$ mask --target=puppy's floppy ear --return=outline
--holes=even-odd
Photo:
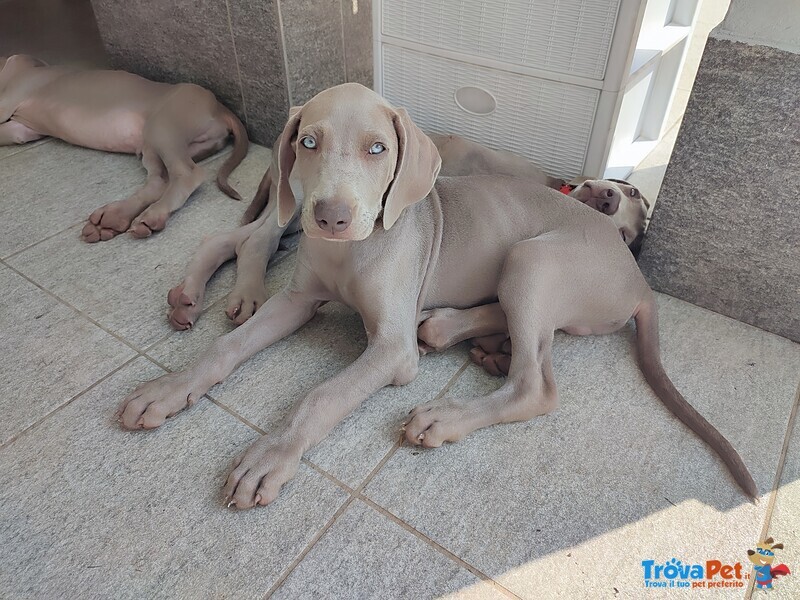
[[[301,117],[301,107],[291,107],[289,118],[280,137],[277,148],[273,148],[273,153],[277,152],[277,167],[278,223],[280,227],[286,226],[292,218],[296,210],[296,202],[289,183],[289,178],[296,158],[294,144]]]
[[[405,208],[424,198],[431,190],[441,167],[441,159],[435,144],[413,122],[405,109],[394,110],[392,118],[398,142],[398,155],[393,179],[387,189],[383,214],[383,228],[389,230]]]
[[[777,549],[783,549],[784,547],[783,543],[772,544],[772,550]]]

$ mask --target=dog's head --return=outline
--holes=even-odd
[[[301,225],[308,237],[342,241],[364,240],[377,225],[390,229],[405,208],[428,195],[442,164],[434,143],[412,122],[405,109],[395,109],[376,93],[358,84],[348,83],[325,90],[291,113],[280,139],[277,158],[279,223],[283,226],[292,218],[298,202],[302,202]]]
[[[775,543],[773,538],[769,537],[764,542],[758,543],[755,550],[748,550],[747,552],[749,560],[754,564],[758,566],[771,565],[774,561],[775,557],[774,552],[775,549],[783,549],[783,543]]]
[[[581,182],[568,194],[598,211],[610,216],[617,226],[622,238],[636,257],[640,249],[646,224],[646,219],[650,204],[637,188],[626,181],[617,179],[594,180],[590,179]]]

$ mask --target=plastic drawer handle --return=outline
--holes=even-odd
[[[454,100],[457,106],[462,110],[470,114],[480,116],[484,116],[492,114],[497,109],[497,99],[489,92],[481,88],[473,86],[464,86],[455,91],[454,96]]]

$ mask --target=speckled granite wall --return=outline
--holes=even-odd
[[[713,38],[709,38],[639,261],[643,271],[653,288],[800,342],[800,126],[800,55],[772,48]]]
[[[356,81],[372,86],[371,1],[367,0],[173,0],[169,2],[150,2],[146,0],[91,0],[100,31],[113,66],[161,81],[176,82],[194,82],[210,89],[243,120],[253,141],[271,145],[284,123],[290,105],[301,104],[321,90],[345,81]]]

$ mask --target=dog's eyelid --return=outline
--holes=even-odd
[[[297,134],[298,139],[302,139],[306,137],[313,137],[316,141],[320,141],[324,135],[322,131],[317,127],[311,125],[306,127],[299,130]]]

